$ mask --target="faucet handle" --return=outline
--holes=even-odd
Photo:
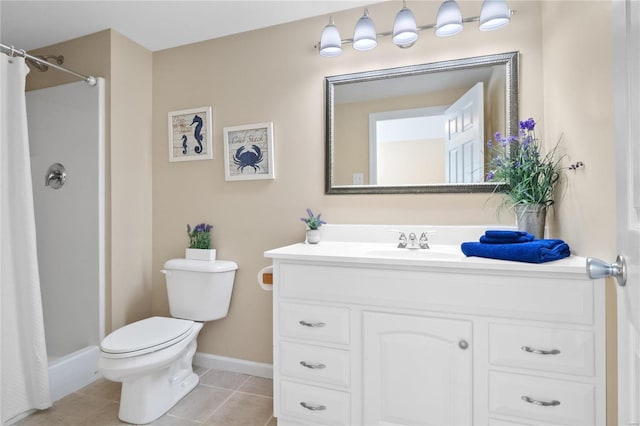
[[[427,232],[423,232],[420,237],[419,241],[419,245],[421,249],[428,249],[430,248],[428,242]]]
[[[398,248],[406,248],[407,246],[407,238],[404,232],[400,232],[399,240],[398,244]]]
[[[413,249],[418,247],[418,239],[415,233],[411,232],[409,235],[408,240],[408,248]]]

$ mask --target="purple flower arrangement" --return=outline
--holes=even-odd
[[[559,156],[557,143],[546,155],[542,153],[540,141],[535,134],[536,123],[533,117],[519,123],[519,136],[502,137],[500,133],[495,133],[495,141],[488,141],[487,145],[491,153],[489,171],[486,176],[488,181],[502,182],[506,184],[505,194],[507,198],[506,202],[513,205],[524,204],[536,204],[549,206],[554,203],[555,188],[562,175],[561,156]]]
[[[212,225],[202,223],[197,225],[192,229],[188,223],[187,226],[187,232],[189,239],[189,248],[196,249],[211,249],[211,240],[210,233],[213,227]]]
[[[308,229],[311,230],[316,230],[326,223],[325,221],[321,220],[321,214],[318,214],[316,217],[313,213],[310,208],[307,208],[306,210],[308,217],[304,217],[300,218],[300,220],[306,223]]]

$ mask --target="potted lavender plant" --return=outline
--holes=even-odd
[[[322,225],[327,223],[321,219],[321,213],[315,216],[309,207],[306,210],[308,217],[303,217],[299,219],[305,223],[307,227],[306,236],[307,234],[306,242],[310,244],[317,244],[320,240],[320,233],[319,229]]]
[[[212,225],[203,223],[196,225],[192,230],[191,225],[187,224],[187,232],[189,240],[189,246],[186,250],[185,258],[196,260],[215,260],[216,256],[216,250],[211,248],[211,235]]]
[[[535,127],[536,123],[532,117],[524,121],[520,121],[520,127],[519,136],[503,137],[497,132],[493,142],[489,141],[488,145],[492,152],[491,170],[487,175],[487,180],[506,183],[504,204],[513,207],[515,211],[518,229],[531,233],[537,238],[544,238],[544,232],[547,208],[555,203],[556,187],[562,176],[561,157],[558,153],[557,144],[545,154],[542,152],[540,140],[535,135]]]

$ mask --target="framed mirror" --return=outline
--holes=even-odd
[[[500,183],[485,181],[487,166],[491,160],[486,142],[494,138],[495,132],[516,136],[518,128],[518,51],[491,55],[335,76],[325,77],[326,112],[326,194],[402,193],[456,193],[493,192]]]

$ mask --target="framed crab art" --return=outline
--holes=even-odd
[[[227,127],[223,128],[224,140],[225,180],[231,181],[236,180],[275,179],[273,140],[273,122],[256,124]]]
[[[213,159],[212,132],[212,106],[169,112],[168,116],[169,162],[196,160]]]

